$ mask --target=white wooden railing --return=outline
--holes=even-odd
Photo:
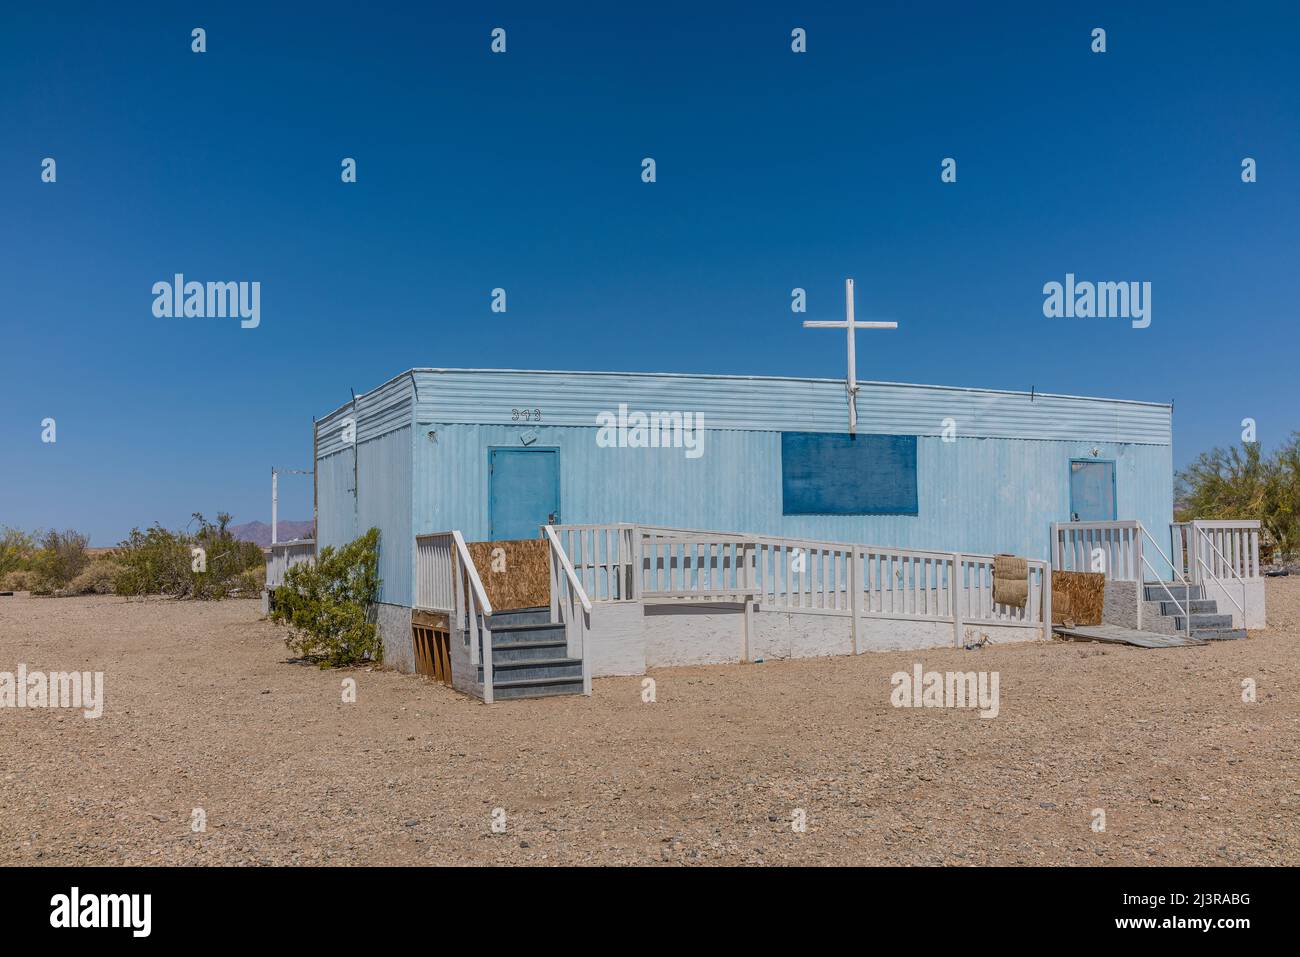
[[[1174,559],[1195,580],[1202,571],[1218,579],[1253,580],[1260,577],[1259,544],[1259,522],[1243,520],[1198,520],[1172,524]]]
[[[490,705],[493,701],[493,665],[491,618],[494,612],[462,534],[454,531],[417,536],[416,607],[422,610],[449,612],[454,630],[461,631],[470,650],[472,667],[483,666],[483,701]]]
[[[1057,523],[1052,525],[1052,544],[1053,566],[1057,570],[1083,572],[1104,572],[1110,580],[1140,582],[1143,570],[1142,542],[1143,538],[1141,523],[1135,520],[1118,521]]]
[[[1252,520],[1195,520],[1190,522],[1174,523],[1171,527],[1174,559],[1192,581],[1204,587],[1212,582],[1217,588],[1217,594],[1223,594],[1235,607],[1244,625],[1249,597],[1248,581],[1260,579],[1259,550],[1259,522]],[[1228,582],[1235,582],[1230,588]]]
[[[1191,628],[1190,609],[1192,581],[1165,551],[1139,520],[1116,520],[1112,521],[1057,523],[1051,524],[1051,550],[1054,569],[1064,571],[1104,573],[1110,581],[1134,582],[1136,587],[1136,628],[1142,629],[1146,584],[1159,585],[1165,596],[1183,618],[1185,630],[1190,637]],[[1157,567],[1146,554],[1148,546],[1164,561],[1164,568]],[[1169,587],[1170,582],[1184,586],[1184,597],[1180,600]]]
[[[640,525],[556,526],[557,549],[566,552],[565,542],[578,541],[584,559],[573,562],[597,601],[638,600],[653,603],[710,602],[756,602],[761,610],[932,621],[952,623],[959,644],[964,623],[1041,628],[1050,589],[1047,561],[1029,560],[1030,592],[1025,609],[993,603],[992,595],[993,556],[857,545],[848,543]]]
[[[592,603],[572,562],[561,542],[561,538],[554,526],[546,525],[541,529],[549,545],[550,621],[564,624],[568,657],[581,659],[582,688],[585,695],[591,695],[591,665],[586,647],[591,625]],[[616,564],[608,581],[617,583]]]
[[[455,597],[455,544],[452,532],[445,532],[417,536],[415,607],[420,609],[454,614],[456,610]]]
[[[283,584],[285,573],[289,567],[305,562],[314,562],[316,550],[314,539],[299,539],[270,545],[265,551],[266,563],[266,589],[274,589]]]
[[[633,572],[636,552],[636,526],[629,524],[609,524],[605,525],[580,525],[546,526],[556,535],[560,551],[567,556],[585,593],[596,601],[621,601],[634,599],[636,579]]]
[[[1047,561],[1027,559],[1029,581],[1028,598],[1023,608],[998,604],[993,601],[993,576],[994,560],[993,556],[964,554],[959,557],[965,572],[956,593],[965,604],[958,609],[958,620],[1007,625],[1021,625],[1036,626],[1045,619],[1044,611],[1050,604],[1050,567]]]

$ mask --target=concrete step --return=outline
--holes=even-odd
[[[495,612],[491,619],[491,624],[494,630],[499,627],[511,626],[521,624],[550,624],[550,612],[548,607],[532,607],[519,609],[501,610]]]
[[[1144,598],[1149,601],[1169,601],[1171,597],[1176,601],[1183,602],[1188,596],[1189,589],[1193,600],[1204,598],[1202,587],[1197,585],[1187,586],[1174,582],[1158,583],[1146,582],[1144,586]]]
[[[561,640],[518,641],[510,643],[494,643],[493,654],[493,664],[498,667],[504,664],[519,661],[554,659],[567,657],[567,641]]]
[[[1217,603],[1214,599],[1191,599],[1190,604],[1190,612],[1194,615],[1200,613],[1214,614],[1218,612]],[[1164,616],[1173,616],[1181,614],[1187,604],[1185,600],[1179,603],[1167,601],[1159,601],[1159,613]]]
[[[500,662],[493,658],[493,684],[494,688],[510,685],[519,681],[532,680],[582,680],[582,663],[580,659],[561,658]],[[478,679],[482,682],[482,669],[479,668]]]
[[[1245,629],[1222,629],[1220,630],[1209,630],[1193,631],[1193,637],[1206,641],[1243,639],[1247,637],[1247,633]]]
[[[1194,635],[1199,631],[1207,631],[1229,629],[1233,628],[1232,616],[1228,614],[1192,614],[1190,618],[1191,630]],[[1174,615],[1174,626],[1180,631],[1186,627],[1186,619],[1180,615]]]
[[[496,700],[501,700],[559,695],[581,695],[583,691],[581,678],[574,680],[540,680],[494,683],[493,693]]]

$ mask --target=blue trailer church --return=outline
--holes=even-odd
[[[1264,623],[1256,522],[1173,522],[1172,407],[1165,403],[945,386],[856,381],[854,333],[896,324],[854,320],[852,280],[846,281],[846,320],[805,322],[804,326],[845,330],[848,364],[846,380],[713,375],[417,368],[402,373],[317,420],[314,434],[318,545],[340,546],[372,527],[380,529],[378,624],[388,665],[422,673],[484,700],[591,692],[592,676],[642,674],[648,668],[1050,638],[1056,625],[1078,627],[1052,598],[1054,571],[1104,574],[1104,625],[1187,640],[1237,636]],[[272,556],[269,587],[292,555],[292,545]]]

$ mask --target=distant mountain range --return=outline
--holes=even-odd
[[[271,542],[271,525],[257,520],[252,522],[229,526],[229,530],[236,539],[255,543],[264,547],[269,546]],[[300,538],[309,538],[313,536],[313,521],[292,521],[280,520],[277,524],[277,540],[282,542]]]

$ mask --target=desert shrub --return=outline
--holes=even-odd
[[[1300,555],[1300,433],[1294,433],[1272,456],[1264,456],[1257,442],[1243,443],[1241,448],[1216,448],[1204,453],[1177,475],[1178,519],[1256,519],[1260,521],[1264,547],[1285,560]]]
[[[185,536],[174,533],[156,524],[143,532],[137,528],[133,529],[127,539],[118,544],[117,555],[119,570],[115,579],[115,589],[119,595],[142,595],[157,594],[183,597],[189,593],[192,579],[190,545]]]
[[[291,626],[286,645],[299,656],[318,660],[324,665],[335,666],[382,660],[382,648],[372,616],[379,583],[377,570],[379,530],[373,529],[338,550],[328,546],[320,550],[314,563],[298,563],[286,571],[283,585],[276,590],[272,620]]]
[[[102,557],[91,560],[84,570],[65,586],[55,593],[60,596],[68,596],[92,594],[113,594],[115,590],[114,585],[116,578],[120,571],[120,566],[111,559]]]
[[[246,569],[236,577],[232,591],[246,597],[260,594],[266,588],[266,568],[264,563],[256,567]]]
[[[0,528],[0,581],[12,572],[29,570],[37,549],[35,537],[18,529],[7,527]]]
[[[30,582],[30,590],[35,594],[51,594],[65,586],[84,570],[90,560],[87,554],[88,536],[72,530],[59,531],[50,530],[41,537],[39,547],[31,560],[31,569],[33,576]]]
[[[120,543],[115,556],[121,570],[114,581],[117,593],[123,595],[162,595],[180,598],[219,599],[243,590],[246,584],[245,573],[264,568],[264,557],[259,545],[236,540],[227,528],[231,517],[225,513],[218,514],[218,524],[209,523],[201,513],[193,513],[199,527],[196,533],[174,532],[156,524],[145,531],[133,529],[128,539]],[[199,563],[193,551],[196,547],[204,550],[202,571],[196,567]]]
[[[30,570],[16,569],[7,573],[0,584],[0,590],[7,591],[30,591],[34,574]]]

